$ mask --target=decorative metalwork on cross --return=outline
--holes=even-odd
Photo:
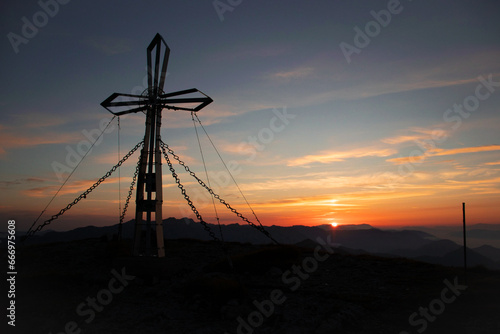
[[[157,34],[147,48],[148,88],[140,95],[114,93],[100,104],[113,114],[118,116],[131,113],[142,112],[146,113],[146,126],[144,140],[144,145],[141,151],[139,172],[137,181],[134,244],[134,255],[156,256],[161,257],[165,256],[162,217],[162,205],[163,201],[162,190],[161,149],[160,145],[161,115],[163,109],[182,110],[197,112],[212,102],[211,98],[195,88],[166,94],[163,90],[167,69],[170,49],[160,34]],[[179,97],[188,94],[197,94],[197,97]],[[151,232],[156,233],[156,238],[151,238]],[[144,212],[147,218],[144,224]],[[162,48],[164,48],[163,57]]]

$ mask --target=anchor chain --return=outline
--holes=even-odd
[[[256,225],[245,217],[235,209],[217,194],[208,186],[206,185],[204,181],[199,178],[180,158],[179,156],[175,154],[173,150],[165,142],[161,141],[160,145],[165,156],[167,160],[168,158],[166,151],[167,150],[174,158],[192,177],[196,179],[199,184],[203,187],[215,198],[221,203],[226,206],[229,210],[235,214],[241,219],[254,228],[258,230],[265,235],[276,244],[279,244],[269,233],[263,226],[258,226]],[[196,215],[197,210],[193,211]],[[176,178],[177,183],[178,178]],[[190,205],[192,205],[192,201]]]
[[[124,220],[130,201],[137,178],[139,172],[141,160],[141,156],[139,156],[139,157],[136,169],[134,173],[133,177],[126,200],[123,210],[123,211],[120,217],[119,228],[119,237],[121,240],[122,228],[122,224]]]
[[[30,230],[26,235],[23,240],[24,242],[28,238],[44,228],[44,227],[60,217],[62,215],[81,200],[83,199],[96,188],[104,181],[124,163],[137,149],[143,145],[143,141],[141,141],[129,152],[114,166],[102,177],[90,187],[76,198],[73,202],[69,203],[65,208],[61,209],[58,213],[54,215],[50,218],[46,220],[40,225],[35,229]]]
[[[181,191],[185,199],[193,212],[206,231],[207,231],[212,239],[222,244],[222,242],[214,233],[203,219],[201,215],[191,200],[184,187],[181,183],[180,179],[173,166],[163,146],[161,146],[165,159],[173,176],[178,187]],[[162,141],[160,145],[164,144]]]

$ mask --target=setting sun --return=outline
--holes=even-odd
[[[335,228],[336,227],[338,226],[338,223],[334,222],[330,224],[332,225],[331,226]]]

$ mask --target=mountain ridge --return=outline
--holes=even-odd
[[[373,227],[367,224],[353,225],[333,227],[329,225],[312,226],[296,225],[287,227],[274,225],[265,227],[268,232],[279,242],[283,244],[300,244],[308,240],[315,242],[319,239],[327,240],[336,245],[339,250],[353,254],[368,253],[391,257],[402,257],[419,260],[431,263],[453,266],[461,266],[463,262],[463,247],[448,239],[440,239],[429,233],[416,230],[384,230]],[[92,226],[80,227],[66,232],[47,231],[43,234],[33,236],[26,240],[26,245],[43,243],[62,242],[93,238],[104,238],[111,239],[116,236],[119,224],[101,227]],[[223,226],[223,236],[220,235],[219,226],[214,224],[207,224],[218,238],[230,242],[235,242],[257,244],[270,244],[271,240],[258,230],[249,225],[235,223]],[[202,225],[189,218],[178,219],[171,217],[164,220],[164,236],[166,240],[179,239],[188,239],[211,240],[209,235]],[[496,270],[500,270],[500,249],[488,245],[484,245],[473,249],[468,247],[468,258],[470,266],[479,265]],[[122,225],[123,239],[132,239],[134,231],[134,221],[130,220]]]

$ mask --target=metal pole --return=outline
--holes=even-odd
[[[157,115],[156,109],[156,102],[147,113],[151,113],[150,135],[149,142],[150,143],[148,155],[148,161],[147,184],[146,188],[147,196],[147,200],[150,204],[152,200],[152,193],[154,190],[154,186],[152,182],[153,170],[154,165],[155,139],[155,134]],[[151,241],[151,236],[152,208],[148,207],[146,214],[146,256],[152,256]]]
[[[137,256],[141,255],[143,251],[142,246],[142,239],[143,213],[145,210],[144,192],[145,188],[147,166],[148,162],[148,153],[150,149],[150,140],[149,142],[151,128],[152,116],[150,112],[148,111],[146,119],[146,127],[144,139],[144,145],[141,151],[140,169],[138,175],[136,193],[136,216],[135,223],[134,246],[134,255]]]
[[[157,112],[156,123],[156,129],[155,152],[155,174],[156,178],[155,183],[156,183],[155,190],[156,198],[155,217],[156,225],[155,229],[157,250],[155,255],[156,255],[160,258],[165,256],[164,239],[163,231],[162,212],[163,195],[162,190],[162,169],[160,144],[161,140],[161,108],[158,108]]]
[[[465,203],[462,203],[463,219],[463,234],[464,252],[464,270],[465,282],[467,282],[467,255],[466,236],[466,222],[465,207]]]

